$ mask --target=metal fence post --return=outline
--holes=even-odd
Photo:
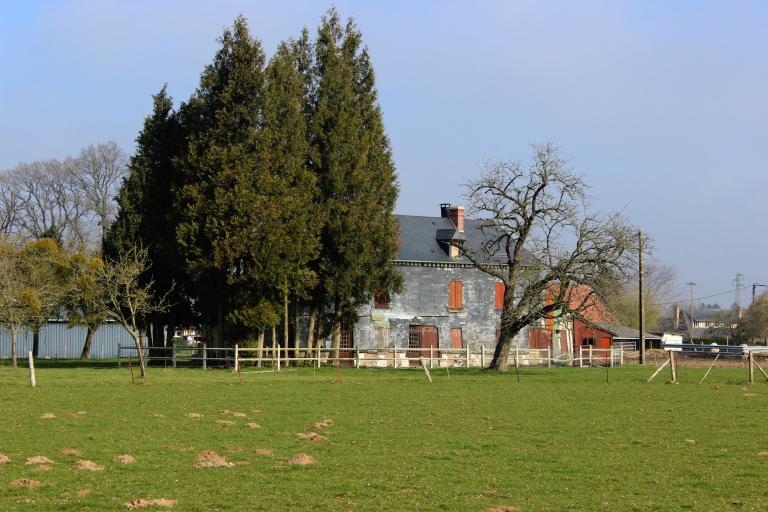
[[[207,370],[207,350],[206,343],[202,343],[202,366],[203,370]]]
[[[281,362],[280,357],[281,359],[280,352],[280,344],[277,344],[276,349],[277,347],[277,371],[279,372],[281,368]]]
[[[433,364],[434,362],[433,357],[434,359],[434,353],[433,346],[430,346],[430,366],[429,364],[430,369],[432,369],[434,368]]]
[[[233,372],[237,372],[239,368],[239,348],[238,344],[234,344],[234,363]]]
[[[176,368],[177,364],[177,361],[176,356],[177,358],[176,349],[176,344],[172,345],[172,364],[173,368]]]
[[[469,347],[468,345],[465,349],[466,364],[466,368],[469,368],[470,366],[470,352]]]
[[[321,356],[320,347],[320,343],[318,339],[317,344],[317,353],[316,351],[317,356],[316,367],[319,368],[320,368],[320,360]]]
[[[754,383],[754,356],[752,351],[751,350],[748,352],[749,366],[749,381],[750,383]]]

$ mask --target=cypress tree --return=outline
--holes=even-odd
[[[351,19],[343,27],[336,11],[332,8],[323,19],[316,42],[315,57],[317,87],[312,98],[313,106],[311,130],[311,163],[316,174],[326,220],[321,235],[321,252],[316,262],[316,269],[320,283],[318,290],[319,302],[332,306],[331,316],[324,322],[332,327],[334,348],[338,348],[341,328],[349,328],[354,321],[356,308],[369,300],[374,293],[398,290],[401,282],[391,263],[397,248],[397,227],[392,214],[398,193],[395,170],[388,140],[384,131],[376,94],[374,74],[367,51],[361,47],[362,37]]]
[[[258,163],[255,140],[260,126],[264,54],[259,41],[251,37],[245,19],[240,15],[230,29],[225,30],[220,40],[221,46],[210,65],[203,71],[199,87],[188,103],[182,107],[182,120],[188,135],[186,155],[179,163],[183,173],[183,184],[178,195],[177,206],[181,216],[176,235],[187,271],[194,283],[196,306],[210,325],[215,326],[212,336],[215,343],[223,343],[225,310],[231,286],[244,271],[243,255],[252,237],[242,236],[249,231],[253,211],[253,175]]]
[[[118,256],[138,247],[146,249],[150,265],[141,278],[142,283],[155,282],[153,289],[157,295],[155,299],[166,298],[173,306],[168,312],[153,319],[156,334],[162,332],[162,326],[189,316],[189,307],[185,300],[185,277],[178,264],[179,257],[176,240],[177,211],[174,207],[175,190],[178,185],[179,176],[174,163],[181,153],[183,137],[178,117],[173,108],[173,99],[167,95],[167,85],[158,94],[153,96],[153,113],[146,117],[143,128],[136,140],[137,144],[136,151],[130,161],[128,173],[117,195],[118,214],[102,242],[102,249],[106,260],[116,260]],[[154,335],[152,345],[162,345],[160,335]]]

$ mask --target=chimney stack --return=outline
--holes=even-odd
[[[456,229],[460,232],[464,232],[464,206],[450,206],[450,219]]]

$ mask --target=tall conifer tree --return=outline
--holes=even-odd
[[[321,253],[316,263],[320,284],[318,290],[323,302],[332,306],[332,315],[328,323],[332,325],[334,347],[338,347],[341,328],[354,323],[356,308],[369,300],[374,293],[395,290],[400,286],[400,280],[391,263],[397,249],[397,227],[392,215],[398,192],[395,171],[377,100],[373,70],[366,50],[361,47],[361,34],[351,20],[343,27],[338,14],[333,8],[324,18],[318,32],[315,55],[317,88],[314,93],[311,133],[311,162],[316,173],[326,219],[321,236]]]

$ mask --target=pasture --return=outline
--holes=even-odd
[[[344,369],[342,384],[333,368],[288,370],[279,374],[244,372],[242,385],[234,372],[150,368],[148,382],[132,384],[126,367],[56,368],[40,363],[37,389],[29,388],[27,370],[0,367],[0,452],[10,460],[0,465],[0,510],[127,510],[141,499],[175,500],[174,511],[255,510],[481,510],[504,506],[524,511],[581,510],[631,511],[660,510],[764,510],[768,508],[768,439],[765,422],[768,405],[768,384],[746,384],[744,369],[716,369],[701,386],[697,385],[705,369],[683,369],[679,385],[665,384],[666,373],[649,385],[643,382],[654,368],[629,366],[609,370],[609,383],[602,368],[524,368],[518,384],[514,372],[499,376],[478,370],[432,370],[434,383],[427,383],[421,370]],[[288,464],[299,453],[317,460],[311,465]],[[114,457],[131,455],[136,463],[123,464]],[[47,457],[41,464],[26,464],[34,456]]]

